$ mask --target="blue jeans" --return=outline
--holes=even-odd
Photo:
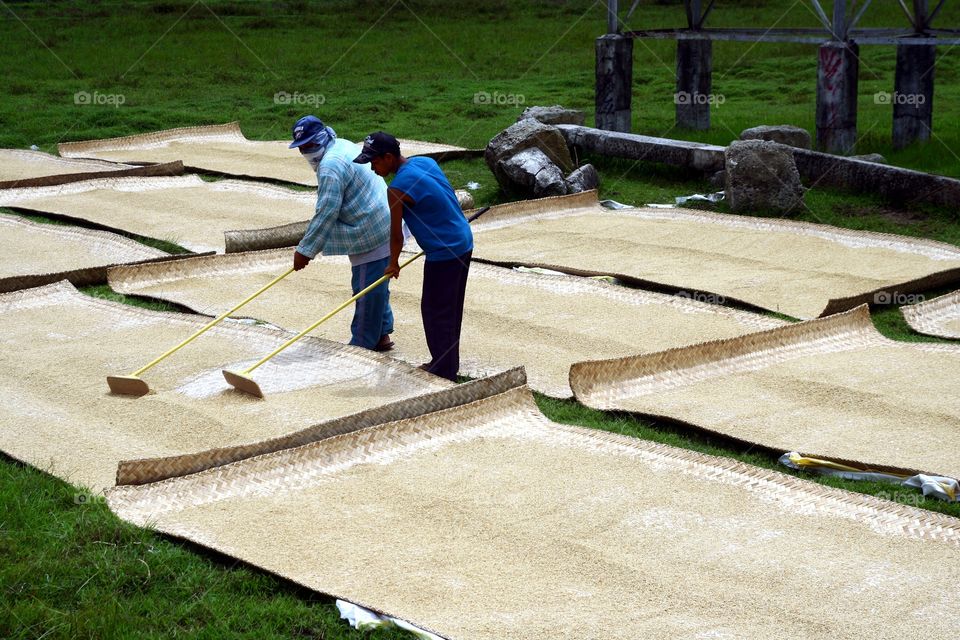
[[[393,332],[393,315],[389,300],[389,282],[388,280],[355,302],[355,311],[351,327],[352,338],[349,344],[369,349],[374,349],[381,337]],[[354,295],[381,277],[389,264],[389,257],[352,267],[352,290]]]

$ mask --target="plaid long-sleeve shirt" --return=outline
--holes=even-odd
[[[322,252],[326,255],[354,255],[369,252],[388,242],[390,235],[390,214],[387,202],[387,186],[383,179],[376,175],[368,165],[354,164],[353,160],[361,151],[361,146],[341,138],[335,141],[322,157],[317,170],[318,187],[315,214],[297,248],[298,252],[311,259]]]

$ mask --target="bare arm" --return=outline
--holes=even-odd
[[[403,204],[413,205],[414,201],[405,193],[397,189],[389,188],[388,193],[388,201],[391,217],[391,233],[390,237],[391,255],[389,264],[384,275],[388,275],[394,278],[399,278],[400,269],[399,264],[399,256],[404,244],[402,225]]]

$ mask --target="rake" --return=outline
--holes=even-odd
[[[265,398],[261,388],[251,376],[252,372],[265,363],[308,334],[348,306],[364,296],[390,278],[386,274],[359,292],[317,321],[284,343],[252,365],[241,371],[222,370],[225,379],[230,385],[239,390],[259,398]],[[398,266],[401,270],[425,254],[421,251]],[[491,207],[484,207],[467,219],[470,223],[487,211]]]
[[[341,304],[333,310],[295,336],[291,338],[267,355],[251,366],[241,371],[222,370],[223,376],[229,384],[241,391],[260,398],[265,397],[259,386],[250,376],[252,372],[328,320],[352,303],[358,300],[390,278],[386,274]],[[421,251],[398,266],[401,270],[415,260],[425,254]]]
[[[155,366],[187,345],[216,325],[288,276],[294,269],[290,268],[235,306],[222,314],[198,330],[190,336],[141,368],[128,375],[108,376],[107,381],[111,392],[115,394],[140,397],[149,393],[151,387],[140,376],[145,372]]]

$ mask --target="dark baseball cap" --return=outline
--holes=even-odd
[[[326,128],[323,122],[315,116],[311,115],[307,115],[297,120],[292,129],[293,139],[288,148],[297,148],[306,144],[313,142],[318,135],[325,132]]]
[[[373,159],[388,153],[400,156],[400,149],[398,141],[395,137],[382,131],[378,131],[367,136],[364,141],[361,154],[356,157],[353,162],[363,164],[371,162]]]

